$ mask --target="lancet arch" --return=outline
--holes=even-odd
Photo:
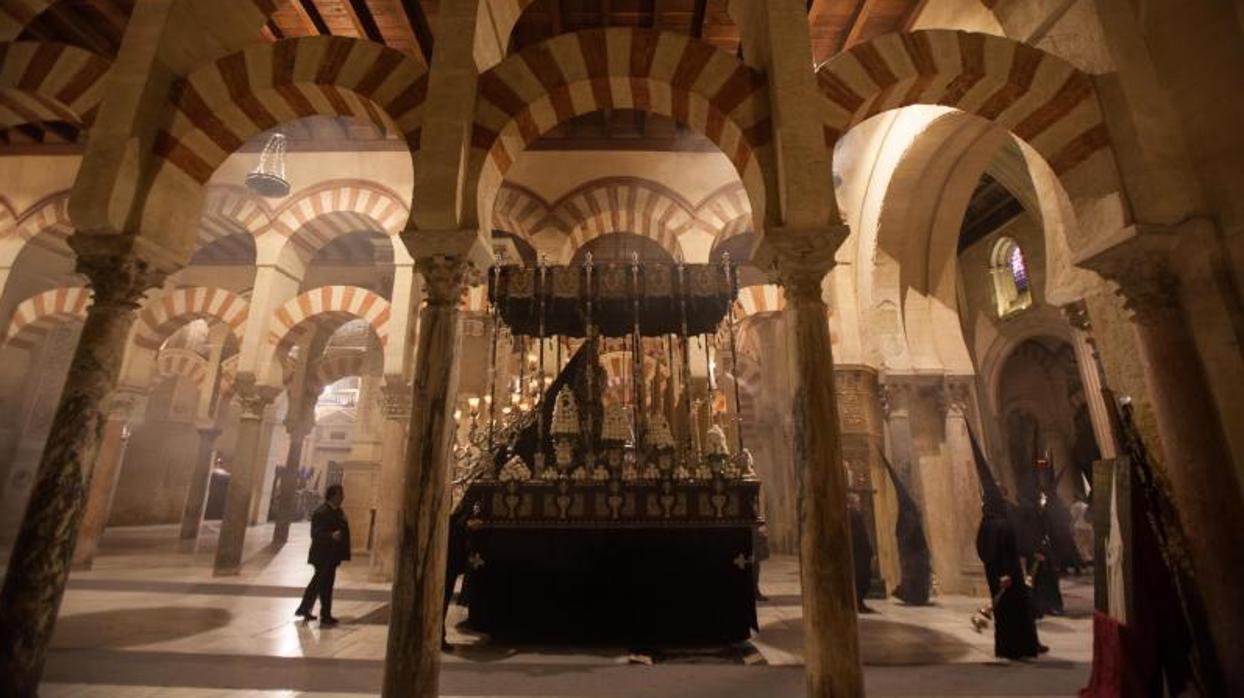
[[[480,224],[490,222],[496,192],[515,159],[530,142],[559,123],[602,109],[632,109],[662,114],[688,125],[712,141],[730,159],[747,189],[752,208],[758,218],[777,207],[766,204],[766,196],[777,192],[766,180],[774,170],[760,164],[770,159],[771,124],[764,76],[732,56],[688,36],[644,29],[612,28],[558,36],[513,54],[480,77],[465,200],[476,199]]]

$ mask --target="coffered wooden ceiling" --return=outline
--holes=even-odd
[[[727,11],[728,0],[534,0],[521,15],[512,34],[510,50],[518,50],[561,33],[601,27],[642,27],[682,33],[697,37],[735,55],[740,53],[739,31]],[[441,0],[290,0],[274,13],[260,33],[265,41],[316,35],[346,36],[377,41],[428,62],[434,47],[433,28]],[[888,32],[903,30],[917,13],[925,0],[807,0],[814,62],[819,63],[850,46]],[[135,0],[59,0],[27,26],[20,39],[66,43],[114,58]],[[609,147],[612,140],[624,140],[617,146],[629,149],[686,149],[688,135],[657,117],[631,114],[603,114],[557,130],[536,147]],[[80,130],[68,124],[42,123],[0,130],[0,147],[42,150],[80,147]],[[346,127],[346,140],[375,141],[378,135]],[[300,133],[291,133],[291,147],[297,148]]]

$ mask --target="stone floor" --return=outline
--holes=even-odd
[[[72,575],[46,669],[43,696],[59,697],[374,695],[380,681],[386,636],[388,587],[366,581],[366,558],[345,565],[338,577],[335,611],[344,624],[328,630],[293,621],[292,612],[310,571],[305,562],[307,526],[298,525],[290,543],[278,551],[267,548],[271,526],[250,529],[247,561],[240,577],[212,578],[211,559],[216,530],[209,524],[196,546],[177,542],[173,527],[109,529],[94,569]],[[770,601],[759,605],[760,633],[738,648],[653,654],[622,647],[497,646],[452,626],[463,618],[463,608],[450,611],[450,639],[460,648],[444,657],[441,683],[443,696],[653,697],[657,696],[796,697],[804,692],[800,660],[802,627],[796,561],[777,557],[764,565],[762,587]],[[1081,580],[1064,581],[1070,616],[1040,622],[1041,639],[1053,650],[1037,662],[997,662],[992,655],[992,635],[975,633],[967,619],[983,599],[941,597],[935,606],[917,608],[880,600],[869,601],[878,613],[860,617],[869,696],[1071,696],[1087,681],[1091,652],[1091,587]]]

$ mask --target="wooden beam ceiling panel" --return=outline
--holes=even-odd
[[[690,29],[690,35],[695,38],[703,38],[705,26],[705,22],[708,0],[695,0]]]
[[[421,53],[426,63],[430,64],[433,52],[434,40],[433,34],[428,20],[428,16],[420,0],[400,0],[404,15],[408,24],[411,28],[415,37]]]
[[[290,4],[294,6],[300,17],[307,28],[307,35],[330,35],[331,31],[321,15],[314,0],[291,0]]]
[[[413,56],[426,63],[417,38],[400,0],[366,0],[366,4],[378,31],[387,45],[409,55]]]

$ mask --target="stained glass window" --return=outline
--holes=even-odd
[[[1008,257],[1008,265],[1017,290],[1020,294],[1027,293],[1029,289],[1028,275],[1022,252],[1018,244],[1012,244]]]

